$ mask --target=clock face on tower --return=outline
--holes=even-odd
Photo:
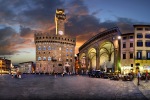
[[[59,31],[59,33],[58,31],[59,35],[63,35],[63,31]]]

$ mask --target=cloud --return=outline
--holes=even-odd
[[[26,38],[34,38],[34,30],[33,30],[28,27],[26,27],[20,26],[20,36]]]
[[[67,12],[67,16],[70,16],[68,17],[67,17],[66,30],[67,34],[73,35],[74,36],[78,36],[80,34],[85,34],[89,33],[96,32],[99,30],[99,19],[96,18],[96,17],[89,13],[89,11],[87,7],[82,0],[77,1],[75,0],[71,1],[73,2],[69,2],[71,3],[67,5],[69,5],[67,8],[68,14]]]
[[[34,48],[35,47],[34,40],[34,31],[39,31],[55,33],[55,24],[54,20],[55,12],[57,8],[64,8],[66,12],[67,17],[65,26],[66,34],[73,36],[75,36],[77,41],[76,49],[76,53],[78,52],[77,49],[85,42],[93,36],[105,30],[113,27],[118,26],[120,30],[123,33],[130,32],[134,31],[133,30],[132,24],[143,23],[129,18],[126,18],[116,17],[117,20],[115,21],[108,20],[104,22],[101,22],[101,19],[98,18],[94,15],[97,14],[100,16],[102,15],[98,14],[103,10],[99,9],[91,13],[89,12],[89,8],[85,5],[83,0],[72,0],[68,1],[56,0],[12,0],[14,1],[6,0],[1,0],[0,3],[0,26],[4,26],[0,29],[0,55],[13,54],[17,54],[21,52],[19,50],[30,48]],[[15,29],[14,25],[18,26],[19,32]]]
[[[46,0],[14,0],[10,2],[9,0],[1,0],[0,3],[0,25],[3,26],[5,26],[0,29],[1,38],[0,36],[0,55],[15,54],[21,52],[18,50],[25,48],[31,48],[35,47],[34,44],[34,31],[37,30],[47,31],[48,30],[54,30],[55,26],[54,19],[56,9],[60,7],[63,7],[63,1],[61,0],[54,1]],[[18,29],[20,28],[20,29],[19,33],[17,33],[13,26],[15,26],[13,25],[19,26]]]
[[[141,23],[137,21],[132,19],[126,18],[116,17],[117,20],[116,21],[108,20],[104,22],[101,22],[100,19],[95,16],[95,14],[100,13],[101,13],[102,10],[101,9],[97,10],[94,12],[90,14],[90,13],[87,7],[82,0],[81,0],[78,2],[75,0],[73,0],[73,1],[69,3],[66,9],[67,9],[67,15],[66,30],[66,34],[73,35],[71,36],[76,36],[77,44],[79,47],[79,44],[83,44],[85,42],[93,36],[107,29],[118,26],[120,30],[123,33],[129,32],[133,32],[133,25],[139,23]]]
[[[13,46],[14,43],[12,37],[16,34],[17,34],[14,29],[13,29],[10,27],[6,27],[1,29],[0,30],[0,36],[1,34],[0,39],[0,55],[7,54],[12,54],[16,52],[16,50],[12,50],[12,49],[14,45]]]
[[[31,38],[33,39],[25,38],[24,39],[21,35],[21,34],[17,33],[13,28],[9,27],[5,27],[1,29],[0,30],[0,36],[1,34],[0,41],[0,55],[10,55],[10,54],[12,55],[20,51],[19,50],[19,49],[24,48],[30,48],[34,47],[33,37]],[[23,30],[22,33],[23,35],[23,33],[25,34],[26,31],[27,33],[29,32],[25,30],[28,30],[28,28],[24,28],[26,29],[21,29]],[[28,36],[28,34],[24,35],[26,36]]]

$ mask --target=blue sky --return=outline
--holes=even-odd
[[[150,5],[149,7],[150,1],[148,0],[0,0],[0,36],[1,34],[0,41],[0,56],[9,56],[13,64],[15,64],[27,61],[35,61],[35,55],[34,32],[39,31],[55,33],[55,25],[54,18],[56,9],[59,8],[65,9],[67,17],[65,26],[66,30],[66,34],[71,35],[76,37],[77,42],[75,51],[78,53],[78,49],[86,40],[90,39],[90,37],[95,35],[111,27],[118,26],[122,33],[133,32],[133,24],[150,24],[150,12],[149,14]]]
[[[149,7],[150,1],[148,0],[92,0],[90,3],[89,0],[84,0],[86,5],[88,6],[90,12],[99,11],[99,13],[95,15],[103,21],[110,20],[114,20],[118,19],[115,17],[123,17],[133,19],[139,21],[146,22],[150,22],[149,17],[150,19],[150,14],[148,14],[148,9],[150,9],[150,5]]]

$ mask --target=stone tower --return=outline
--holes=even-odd
[[[55,17],[56,31],[56,35],[64,35],[65,31],[65,26],[64,25],[66,17],[66,16],[63,9],[57,9],[56,12]]]
[[[74,69],[75,62],[74,58],[76,42],[76,38],[72,36],[70,36],[66,34],[64,34],[65,32],[65,22],[66,16],[63,9],[57,9],[56,12],[55,16],[56,30],[56,34],[46,33],[40,32],[36,32],[34,36],[35,46],[36,44],[36,73],[61,73],[65,72],[70,73],[68,72],[74,73],[75,67]]]

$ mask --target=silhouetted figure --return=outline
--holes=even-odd
[[[145,82],[148,82],[148,71],[146,69],[145,79],[146,77]]]
[[[137,85],[140,85],[139,81],[140,81],[141,74],[140,71],[138,71],[137,76],[138,80]]]

